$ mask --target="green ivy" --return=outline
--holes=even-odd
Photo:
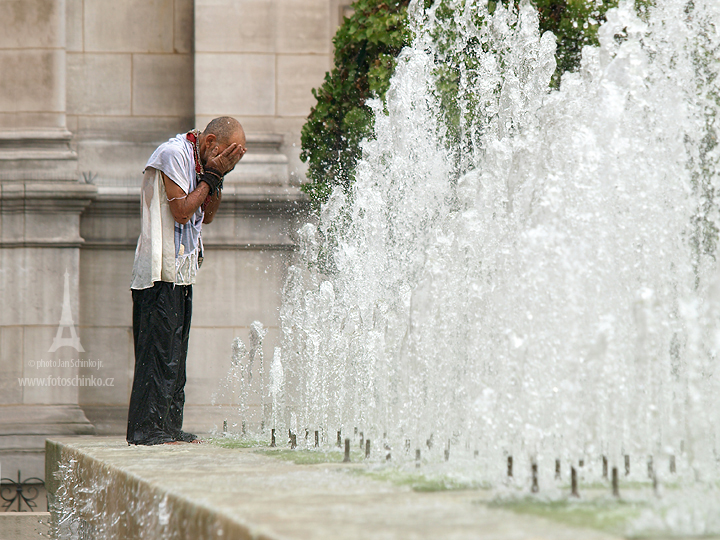
[[[372,135],[372,114],[365,101],[372,96],[384,100],[395,66],[395,59],[404,46],[411,42],[411,34],[407,24],[407,11],[409,0],[357,0],[352,6],[355,12],[344,20],[333,40],[335,50],[333,70],[326,74],[323,86],[312,91],[317,102],[301,132],[302,151],[301,159],[308,163],[308,182],[302,186],[316,208],[327,199],[334,186],[340,185],[347,189],[352,185],[355,166],[361,154],[360,144],[362,139]],[[557,39],[557,69],[551,85],[557,87],[563,72],[576,70],[579,65],[582,47],[586,45],[597,45],[597,32],[608,8],[617,6],[618,0],[532,0],[539,13],[541,33],[552,31]],[[446,74],[440,73],[439,90],[447,114],[452,118],[454,107],[453,96],[457,94],[456,71],[448,69]],[[440,6],[439,17],[451,17],[453,12],[444,6]],[[496,0],[489,0],[488,7],[492,13],[497,5]],[[650,0],[638,0],[639,9],[643,9]],[[512,0],[500,0],[507,6]],[[429,0],[425,0],[426,7],[433,3]]]
[[[565,1],[551,0],[534,0],[539,13],[540,29],[541,34],[550,30],[556,37],[556,56],[557,68],[552,82],[553,86],[558,87],[561,75],[567,71],[574,71],[580,64],[582,48],[587,45],[598,45],[597,34],[600,24],[605,21],[605,13],[609,8],[617,6],[619,0],[607,0],[598,2],[594,0],[569,0]]]
[[[371,134],[372,114],[365,101],[373,95],[383,99],[395,66],[395,58],[410,39],[406,25],[408,0],[357,0],[353,5],[354,13],[343,22],[333,40],[335,48],[334,69],[326,74],[324,85],[312,91],[317,102],[301,132],[302,150],[301,159],[309,163],[308,175],[311,181],[302,187],[315,204],[324,202],[335,185],[351,186],[355,165],[360,155],[360,141]]]

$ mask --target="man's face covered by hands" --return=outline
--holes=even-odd
[[[200,156],[204,168],[211,168],[219,171],[223,174],[226,174],[232,170],[246,152],[246,141],[243,131],[237,131],[224,143],[219,142],[216,136],[212,134],[207,135],[204,139],[201,150]]]

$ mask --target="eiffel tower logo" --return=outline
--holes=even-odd
[[[70,303],[69,280],[69,274],[67,268],[64,277],[64,296],[62,312],[57,332],[52,345],[48,352],[55,352],[60,348],[66,346],[72,347],[79,352],[85,352],[77,335],[72,317]],[[70,333],[70,337],[63,337],[65,328],[69,328]]]

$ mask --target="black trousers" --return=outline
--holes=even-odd
[[[151,445],[180,440],[182,436],[183,411],[185,399],[186,364],[192,309],[192,285],[184,286],[166,282],[155,282],[152,288],[132,291],[133,305],[133,325],[135,360],[134,376],[128,416],[127,442],[131,444]]]

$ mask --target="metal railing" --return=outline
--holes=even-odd
[[[44,481],[35,477],[21,479],[21,471],[18,470],[17,481],[7,478],[0,479],[0,497],[2,501],[0,509],[5,512],[30,512],[37,511],[37,503],[35,502],[44,487]]]

